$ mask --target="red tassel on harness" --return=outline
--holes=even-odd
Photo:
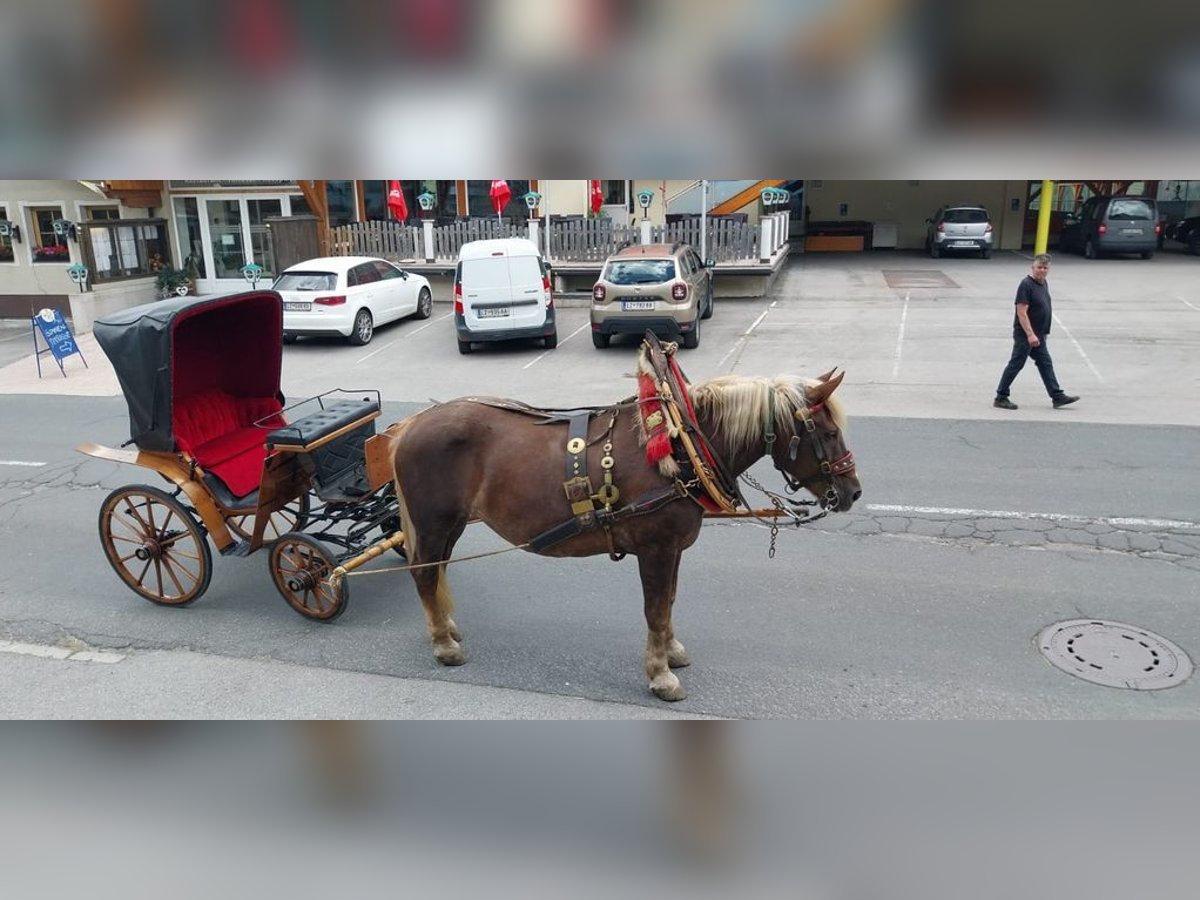
[[[671,442],[666,420],[666,415],[659,397],[655,380],[646,373],[639,373],[638,378],[640,409],[643,425],[647,438],[645,449],[647,463],[654,465],[671,454]]]

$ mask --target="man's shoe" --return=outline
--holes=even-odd
[[[1014,410],[1018,409],[1018,406],[1006,397],[1001,397],[997,396],[993,403],[993,407],[1009,410]]]
[[[1059,408],[1073,403],[1079,400],[1080,396],[1061,394],[1052,399],[1053,408]]]

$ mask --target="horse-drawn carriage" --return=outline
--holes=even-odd
[[[771,555],[780,517],[801,523],[820,517],[799,509],[819,502],[824,511],[850,508],[861,492],[834,392],[843,376],[722,377],[691,386],[667,347],[648,334],[639,357],[639,394],[602,407],[544,410],[503,398],[469,397],[433,405],[376,434],[379,393],[335,391],[286,407],[280,385],[283,340],[281,298],[270,290],[216,297],[169,299],[97,319],[94,333],[113,364],[128,403],[133,451],[85,444],[80,451],[96,457],[144,466],[164,477],[173,491],[135,484],[114,490],[101,505],[99,524],[104,553],[124,583],[155,604],[185,605],[207,588],[213,564],[208,539],[224,555],[245,555],[269,545],[272,578],[289,605],[310,619],[331,620],[346,608],[348,574],[391,548],[406,557],[423,607],[435,658],[446,666],[465,662],[445,569],[467,524],[480,520],[515,547],[550,556],[637,556],[648,632],[644,667],[653,693],[664,700],[680,700],[686,693],[671,669],[688,665],[688,655],[671,626],[681,553],[698,538],[703,517],[744,515],[772,522]],[[797,501],[771,494],[772,509],[751,509],[738,488],[739,477],[762,490],[746,470],[765,456],[794,493],[804,488],[818,500]],[[291,414],[306,403],[312,411],[295,419]]]
[[[266,546],[274,583],[287,602],[304,616],[329,621],[344,611],[349,596],[346,580],[329,576],[337,566],[353,567],[391,547],[402,553],[403,542],[390,470],[368,471],[365,449],[381,411],[378,391],[332,391],[287,407],[280,389],[282,354],[282,306],[278,293],[262,291],[207,298],[174,298],[121,311],[95,321],[94,334],[112,363],[128,404],[132,450],[85,444],[77,449],[93,457],[141,466],[162,475],[171,490],[143,484],[126,485],[110,493],[101,505],[98,528],[106,557],[122,580],[139,595],[158,604],[180,606],[196,601],[209,585],[213,565],[209,539],[221,555],[243,556]]]

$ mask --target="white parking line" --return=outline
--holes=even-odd
[[[772,301],[770,304],[738,339],[717,364],[717,368],[720,369],[728,358],[732,354],[740,348],[772,309],[776,307],[778,301]]]
[[[900,322],[895,354],[895,358],[892,376],[894,382],[898,377],[902,356],[902,350],[906,327],[907,314],[909,306],[910,293],[906,292],[904,300],[904,304]]]
[[[391,342],[374,350],[356,361],[355,365],[365,361],[377,354],[392,347],[401,340],[405,339],[422,331],[431,326],[452,316],[454,312],[450,312],[436,319],[432,319],[424,324],[414,329],[407,331]]]
[[[126,658],[124,654],[111,651],[89,650],[73,650],[62,646],[4,641],[0,641],[0,653],[6,653],[54,659],[115,664]]]
[[[47,464],[45,462],[13,460],[0,460],[0,465],[8,466],[41,467]]]
[[[589,321],[566,337],[559,341],[559,346],[586,329],[589,329],[591,324],[589,319]],[[547,356],[551,351],[547,350],[522,367],[524,370],[529,368]]]
[[[1177,297],[1182,303],[1191,309],[1196,311],[1200,311],[1200,307],[1194,305],[1182,297]]]
[[[1079,354],[1099,382],[1103,383],[1104,379],[1085,352],[1082,347],[1062,322],[1058,315],[1054,313],[1053,318],[1055,323],[1074,345]]]
[[[875,512],[908,513],[942,515],[977,518],[1018,519],[1032,519],[1091,524],[1103,524],[1113,526],[1135,526],[1173,529],[1200,530],[1200,523],[1180,520],[1121,517],[1089,517],[1070,514],[1025,512],[1016,511],[876,504],[865,504],[865,508]]]

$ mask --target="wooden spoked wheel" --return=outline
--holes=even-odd
[[[277,589],[291,607],[305,617],[320,621],[331,621],[345,610],[348,600],[348,583],[344,577],[336,582],[331,580],[332,571],[338,565],[335,559],[321,543],[304,534],[289,533],[280,537],[271,547],[270,560],[271,574]]]
[[[289,503],[282,509],[271,513],[263,533],[263,546],[270,546],[284,534],[302,530],[307,522],[310,509],[310,495],[306,493]],[[235,535],[244,540],[249,540],[253,534],[256,516],[251,514],[231,515],[226,518],[226,524]]]
[[[109,562],[124,582],[142,597],[157,604],[172,606],[187,605],[200,597],[208,587],[212,571],[212,558],[205,534],[190,512],[177,500],[160,489],[144,485],[133,485],[120,488],[110,493],[101,506],[98,523],[102,547]]]

